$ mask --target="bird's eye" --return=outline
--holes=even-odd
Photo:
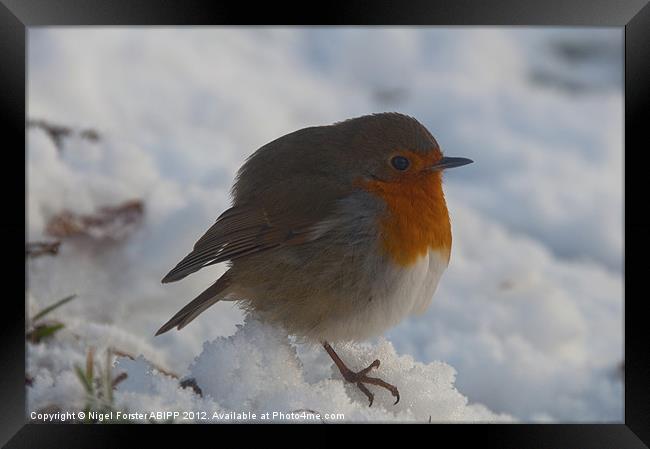
[[[410,164],[409,160],[405,157],[401,156],[395,156],[390,161],[392,166],[396,169],[402,171],[406,170],[409,166]]]

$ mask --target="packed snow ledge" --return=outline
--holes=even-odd
[[[468,404],[468,399],[454,387],[456,372],[452,366],[438,361],[428,364],[416,362],[410,355],[398,355],[390,342],[383,339],[376,345],[362,344],[334,346],[351,369],[362,369],[378,358],[382,364],[373,374],[399,387],[401,399],[397,406],[388,391],[369,385],[375,397],[372,407],[368,407],[368,400],[355,385],[346,383],[322,347],[296,344],[280,329],[248,317],[233,335],[205,342],[202,349],[182,377],[171,373],[140,355],[109,355],[111,370],[105,371],[108,349],[129,341],[131,348],[137,347],[136,337],[124,335],[109,326],[90,326],[78,323],[46,342],[30,345],[28,363],[32,386],[27,390],[31,419],[61,421],[57,412],[84,412],[94,411],[93,417],[114,421],[127,420],[133,422],[262,422],[266,421],[295,422],[385,421],[432,422],[512,422],[513,417],[493,413],[481,404]],[[93,346],[95,393],[88,392],[74,366],[88,368],[88,349]],[[118,380],[112,392],[102,396],[101,377]],[[84,341],[75,334],[74,327],[85,332]],[[142,343],[141,348],[147,351],[146,344]]]

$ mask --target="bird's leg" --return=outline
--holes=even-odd
[[[380,363],[379,359],[374,360],[369,366],[358,372],[354,372],[347,367],[330,345],[324,341],[323,346],[330,356],[346,381],[356,383],[357,387],[369,398],[369,406],[372,406],[374,400],[374,396],[364,384],[370,384],[379,386],[389,390],[396,399],[395,404],[399,403],[400,397],[398,389],[394,386],[378,378],[367,376],[367,373],[374,368],[379,367]]]

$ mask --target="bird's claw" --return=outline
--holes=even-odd
[[[381,363],[379,359],[375,359],[369,366],[362,370],[355,372],[349,369],[336,353],[329,343],[323,341],[323,346],[330,356],[346,381],[356,384],[359,389],[366,395],[369,400],[369,407],[373,405],[374,395],[370,392],[365,384],[370,384],[379,386],[389,390],[394,397],[396,397],[395,406],[400,400],[400,395],[398,389],[394,386],[378,378],[367,376],[367,373],[373,369],[379,367]]]
[[[367,373],[373,369],[380,366],[380,362],[377,358],[366,368],[358,372],[348,371],[342,374],[346,381],[355,383],[360,390],[366,395],[369,401],[369,407],[371,407],[374,401],[374,396],[368,389],[365,384],[377,385],[386,389],[396,398],[395,405],[400,401],[400,395],[398,389],[394,386],[378,378],[367,376]]]

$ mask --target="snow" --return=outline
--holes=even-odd
[[[95,143],[76,135],[64,140],[61,152],[41,129],[28,129],[28,240],[43,240],[46,221],[64,209],[84,214],[139,197],[145,203],[144,223],[126,241],[109,246],[65,239],[57,256],[29,260],[29,309],[31,313],[75,292],[79,297],[51,314],[67,326],[53,340],[29,345],[27,367],[35,382],[29,389],[29,411],[54,403],[67,410],[83,406],[83,390],[73,371],[74,363],[84,365],[87,347],[116,347],[137,357],[135,362],[121,356],[113,369],[129,373],[114,395],[118,404],[135,409],[231,411],[299,410],[342,411],[350,421],[490,421],[510,417],[523,422],[623,422],[623,384],[617,368],[623,360],[622,189],[622,31],[617,29],[487,28],[311,28],[86,29],[44,28],[29,30],[28,115],[80,129],[96,128],[102,138]],[[257,147],[293,130],[389,109],[415,116],[431,130],[447,155],[471,157],[476,163],[447,173],[444,180],[454,235],[451,263],[426,314],[405,320],[382,338],[340,350],[343,358],[359,368],[380,357],[380,372],[400,387],[402,402],[393,408],[390,394],[378,390],[372,409],[355,386],[345,385],[322,348],[302,347],[272,328],[245,318],[232,303],[218,303],[184,329],[153,338],[159,326],[225,270],[221,265],[205,269],[179,283],[160,285],[160,280],[228,204],[228,191],[237,168]],[[202,398],[151,367],[161,367],[184,377],[194,377],[207,394]]]
[[[396,406],[388,391],[376,391],[374,405],[368,408],[368,400],[355,386],[344,382],[324,351],[304,366],[298,355],[298,350],[283,331],[248,317],[233,335],[204,343],[203,350],[190,365],[189,373],[201,390],[200,395],[188,388],[180,388],[179,380],[159,371],[142,354],[135,359],[117,357],[113,367],[114,377],[125,371],[128,377],[116,387],[113,409],[148,417],[153,412],[180,412],[174,422],[217,422],[236,419],[236,413],[246,413],[247,421],[260,421],[265,413],[274,421],[307,420],[302,416],[292,419],[281,416],[308,410],[319,413],[323,421],[469,422],[512,422],[513,418],[504,414],[494,414],[480,404],[469,404],[467,399],[454,388],[455,370],[444,362],[420,363],[408,355],[398,356],[390,343],[385,340],[375,347],[368,345],[350,345],[337,349],[351,366],[365,367],[378,357],[382,362],[378,372],[382,378],[399,386],[402,399]],[[84,402],[85,396],[80,384],[66,367],[73,361],[80,364],[85,357],[70,345],[51,346],[35,345],[30,348],[30,369],[38,373],[28,395],[30,410],[39,410],[53,402],[67,404],[78,410]],[[198,414],[186,416],[183,411],[190,411]],[[327,418],[338,413],[344,416]]]

